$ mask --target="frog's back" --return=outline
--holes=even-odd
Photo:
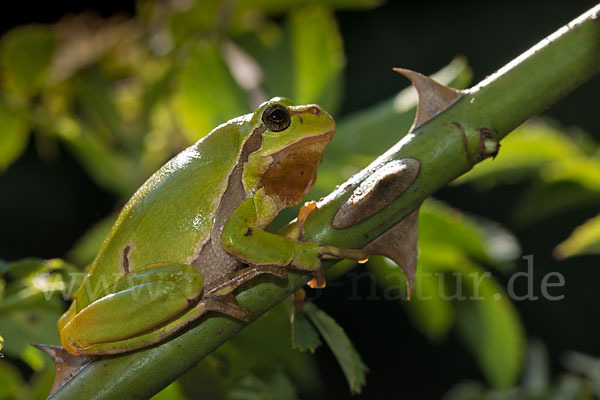
[[[242,133],[237,127],[242,124],[236,119],[218,127],[208,135],[170,160],[140,187],[123,209],[90,269],[86,281],[88,294],[78,293],[78,308],[83,307],[98,297],[104,284],[109,284],[135,269],[158,262],[190,262],[197,254],[203,243],[209,239],[212,222],[222,194],[226,189],[229,175],[236,165],[243,142]]]

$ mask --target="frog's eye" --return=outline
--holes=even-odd
[[[280,104],[275,104],[270,106],[263,112],[262,119],[263,122],[269,130],[276,132],[282,131],[286,129],[290,124],[291,120],[291,116],[289,110],[284,106]]]

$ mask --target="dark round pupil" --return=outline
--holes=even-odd
[[[285,112],[281,109],[275,109],[271,114],[271,119],[276,122],[280,122],[284,120],[285,120]]]
[[[285,130],[290,125],[291,121],[291,117],[290,113],[287,108],[279,104],[275,104],[267,108],[263,114],[262,119],[267,128],[275,132],[279,132]]]

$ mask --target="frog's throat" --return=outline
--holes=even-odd
[[[283,208],[292,206],[300,202],[315,183],[317,175],[317,169],[322,160],[322,153],[333,137],[333,130],[323,134],[302,139],[268,156],[271,160],[268,167],[261,178],[261,184],[265,189],[266,194],[278,197]]]

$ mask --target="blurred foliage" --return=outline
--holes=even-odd
[[[565,258],[577,255],[590,254],[600,254],[600,215],[587,221],[575,229],[573,233],[563,242],[556,247],[555,252],[558,258]]]
[[[114,193],[123,203],[150,174],[169,158],[226,120],[251,111],[262,101],[273,96],[286,96],[298,103],[319,103],[336,117],[342,97],[345,60],[342,41],[333,12],[338,9],[366,9],[380,4],[374,0],[318,0],[174,1],[139,1],[136,17],[103,19],[91,13],[66,17],[54,25],[32,25],[15,28],[0,38],[0,174],[20,157],[31,138],[44,161],[58,156],[59,143],[74,155],[97,185]],[[511,389],[521,375],[525,351],[525,335],[515,308],[497,279],[512,271],[520,248],[511,233],[496,223],[466,214],[432,199],[421,207],[419,231],[419,264],[413,300],[405,302],[405,280],[398,267],[383,257],[372,257],[365,267],[374,274],[386,298],[397,299],[419,331],[433,342],[442,341],[454,330],[478,364],[493,392],[478,383],[458,386],[446,399],[530,398],[587,399],[599,387],[597,373],[578,377],[571,373],[553,385],[549,377],[531,378],[548,367],[541,362],[527,364],[523,386]],[[288,399],[312,397],[323,385],[312,353],[325,341],[339,362],[352,391],[359,393],[365,382],[366,367],[341,326],[310,302],[299,310],[291,304],[280,304],[160,393],[155,399]],[[0,262],[0,332],[6,341],[0,365],[0,399],[43,399],[52,383],[53,367],[30,343],[58,344],[56,322],[117,216],[111,215],[94,225],[62,260],[25,259],[10,263]],[[505,139],[498,157],[478,165],[455,184],[473,184],[484,190],[512,182],[529,182],[529,187],[514,210],[514,224],[526,225],[550,218],[566,209],[597,203],[600,198],[600,162],[597,144],[581,131],[567,132],[548,123],[539,121],[524,125]],[[323,196],[400,139],[408,131],[415,113],[416,92],[410,87],[394,97],[338,120],[337,134],[327,150],[310,198]],[[599,253],[600,230],[597,216],[578,228],[555,251],[561,257]],[[463,89],[470,83],[471,70],[460,56],[434,75],[439,82]],[[598,371],[597,364],[580,355],[573,363],[572,371]],[[327,273],[330,281],[357,265],[344,260]],[[297,215],[295,209],[283,211],[273,226],[275,230]],[[534,346],[530,358],[543,359],[542,352]]]
[[[578,353],[567,353],[563,359],[563,363],[567,370],[553,383],[551,377],[551,368],[546,350],[542,343],[534,341],[529,344],[527,362],[523,381],[519,386],[506,390],[489,390],[479,383],[471,382],[461,383],[449,391],[443,400],[586,400],[596,399],[600,394],[600,360]]]

